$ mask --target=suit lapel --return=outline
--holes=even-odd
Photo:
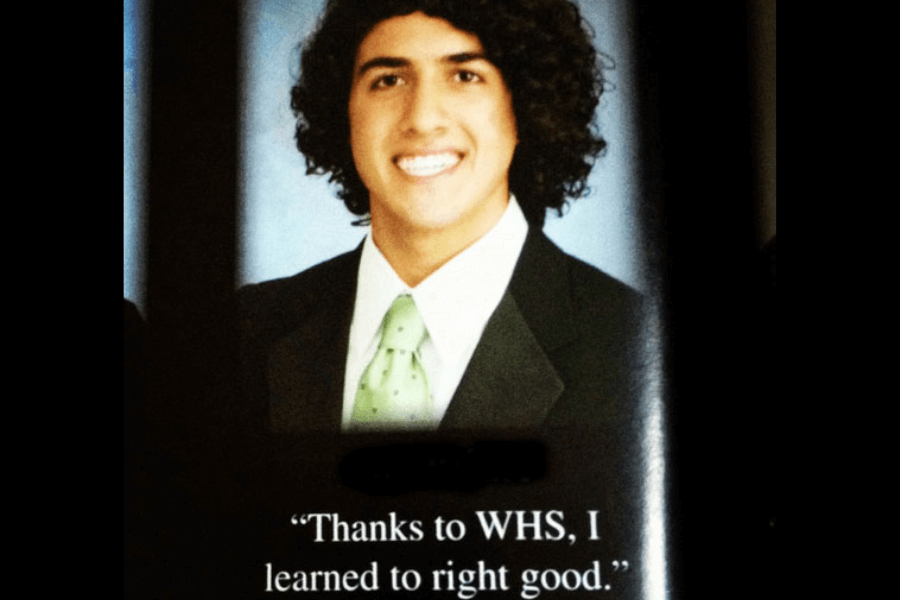
[[[270,402],[270,417],[273,430],[282,433],[313,430],[336,431],[340,429],[345,369],[361,245],[356,251],[344,256],[336,269],[323,271],[328,280],[318,281],[307,279],[304,283],[305,289],[291,292],[298,299],[290,318],[297,325],[274,345],[269,355],[267,373]],[[323,290],[327,290],[323,301]],[[315,297],[315,302],[307,301]]]
[[[508,289],[488,323],[464,376],[441,424],[440,429],[469,428],[529,428],[539,426],[565,389],[552,360],[552,352],[576,337],[564,256],[542,233],[530,231]]]
[[[518,428],[538,426],[564,389],[563,384],[518,308],[511,294],[507,292],[489,321],[455,395],[441,424],[441,429],[466,428]]]

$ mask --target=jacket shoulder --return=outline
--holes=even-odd
[[[292,276],[242,286],[236,293],[238,314],[245,332],[248,328],[258,331],[291,328],[306,319],[313,312],[328,304],[330,298],[354,293],[360,253],[357,249],[319,264]]]
[[[633,288],[595,267],[572,256],[565,255],[568,266],[567,271],[573,303],[573,307],[577,310],[601,310],[607,314],[630,315],[637,316],[644,302],[642,294]]]
[[[566,322],[572,316],[594,322],[591,316],[603,314],[608,318],[613,315],[624,316],[630,314],[637,315],[643,303],[643,297],[639,292],[597,268],[564,252],[542,233],[531,234],[525,248],[515,285],[514,293],[517,299],[526,304],[526,312],[533,314],[552,314],[557,322]]]

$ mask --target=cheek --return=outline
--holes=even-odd
[[[498,150],[512,152],[518,142],[517,125],[510,99],[508,97],[498,98],[494,101],[492,110],[482,112],[482,121],[479,126],[483,132],[488,132]]]
[[[508,95],[504,102],[502,114],[500,117],[505,125],[507,132],[507,136],[511,139],[514,146],[518,144],[518,136],[517,123],[511,99]]]
[[[390,140],[392,128],[390,110],[382,106],[373,106],[369,104],[362,106],[355,106],[351,105],[349,113],[350,141],[354,156],[366,156],[372,159],[375,154],[384,149]]]
[[[349,117],[350,133],[350,143],[353,157],[356,164],[357,168],[361,175],[367,170],[367,166],[371,159],[371,155],[373,147],[373,142],[371,128],[371,124],[366,117],[365,111],[354,110],[351,108]]]
[[[498,154],[498,160],[507,161],[511,161],[513,154],[518,143],[518,137],[516,123],[510,111],[501,110],[496,113],[490,123],[491,129],[493,133],[493,143]]]

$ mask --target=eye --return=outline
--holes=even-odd
[[[372,83],[371,88],[373,90],[389,88],[399,85],[402,81],[400,76],[393,74],[388,74],[379,77]]]
[[[483,81],[480,75],[474,72],[467,70],[461,70],[456,73],[455,78],[459,81],[463,83],[473,83]]]

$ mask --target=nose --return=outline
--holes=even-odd
[[[411,86],[405,98],[403,128],[406,135],[429,135],[442,132],[445,128],[447,123],[446,100],[445,96],[439,85],[422,78]]]

